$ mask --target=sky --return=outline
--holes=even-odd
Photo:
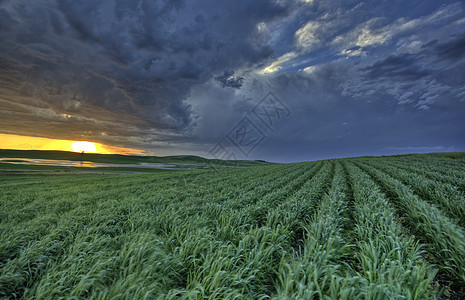
[[[191,154],[214,158],[235,159],[259,159],[278,162],[292,162],[351,156],[453,151],[465,151],[465,1],[417,0],[383,0],[363,1],[341,0],[241,0],[229,1],[207,0],[104,0],[100,1],[52,0],[0,0],[0,135],[5,149],[7,135],[29,137],[58,140],[89,141],[117,149],[132,149],[139,154],[156,155]]]

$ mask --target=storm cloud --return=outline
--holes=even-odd
[[[251,6],[247,1],[237,2],[229,7],[210,1],[191,3],[180,1],[62,1],[11,1],[2,3],[0,18],[2,83],[1,88],[3,106],[16,107],[14,112],[4,110],[2,129],[4,132],[17,131],[17,125],[25,119],[42,120],[40,128],[33,127],[22,129],[24,134],[79,138],[82,133],[91,133],[95,139],[100,133],[140,136],[153,131],[160,134],[177,135],[195,124],[192,109],[185,101],[192,86],[204,83],[225,70],[252,66],[271,56],[273,51],[267,44],[259,42],[260,36],[255,27],[257,23],[271,20],[284,16],[286,8],[266,1],[257,1]],[[228,81],[226,85],[238,87],[240,80]]]
[[[377,1],[289,1],[259,0],[222,1],[206,0],[186,1],[144,0],[136,1],[6,0],[0,2],[0,132],[62,139],[89,140],[117,146],[142,149],[154,154],[198,154],[206,156],[215,143],[223,141],[230,151],[240,152],[227,138],[227,133],[246,116],[256,123],[266,137],[247,158],[292,161],[360,154],[385,154],[426,149],[463,150],[465,146],[464,130],[465,94],[465,16],[463,3],[456,1],[392,1],[388,3]],[[273,93],[293,112],[274,129],[263,127],[252,111],[269,92]]]

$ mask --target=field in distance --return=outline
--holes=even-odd
[[[24,173],[41,171],[41,173],[60,172],[98,171],[103,172],[159,172],[163,170],[189,170],[212,169],[266,165],[272,164],[271,163],[259,160],[227,160],[209,159],[197,156],[189,155],[165,156],[137,156],[112,154],[81,153],[62,151],[20,150],[8,150],[0,149],[0,174],[7,172],[16,171],[16,173]]]
[[[225,168],[210,170],[188,170],[139,174],[63,174],[56,176],[3,171],[0,176],[0,298],[45,299],[77,298],[122,299],[207,299],[465,299],[465,153],[436,154],[351,158],[292,164],[267,164],[238,168]]]

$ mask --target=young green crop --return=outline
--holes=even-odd
[[[383,171],[406,184],[412,187],[412,188],[420,197],[440,206],[447,215],[457,220],[461,226],[465,225],[465,195],[452,185],[432,180],[424,176],[391,167],[383,162],[362,161]]]
[[[346,217],[347,213],[346,196],[347,190],[341,166],[337,163],[330,191],[323,196],[317,212],[308,223],[303,224],[306,233],[303,245],[302,253],[297,253],[290,260],[286,260],[280,267],[279,283],[276,298],[281,299],[310,299],[316,297],[320,299],[329,297],[333,299],[353,299],[361,296],[360,286],[357,278],[341,270],[341,263],[349,254],[350,245],[342,238],[342,229],[344,225],[348,221]]]
[[[384,188],[391,194],[406,216],[408,221],[424,239],[427,242],[432,254],[442,266],[443,270],[447,272],[462,285],[465,284],[465,233],[463,229],[458,226],[439,209],[422,200],[413,193],[411,189],[392,177],[374,168],[367,165],[359,164],[365,170],[380,182]]]
[[[352,165],[347,164],[354,192],[356,229],[358,254],[357,259],[361,265],[358,274],[364,281],[363,290],[366,298],[371,299],[391,298],[398,299],[404,298],[415,299],[421,299],[428,298],[431,291],[431,284],[436,273],[431,266],[426,263],[422,257],[422,245],[416,243],[412,237],[404,236],[402,228],[395,216],[395,212],[393,208],[370,177]]]
[[[428,163],[422,162],[409,161],[408,164],[405,160],[395,159],[390,159],[382,161],[382,162],[398,169],[406,171],[410,173],[417,174],[428,178],[432,180],[448,183],[465,192],[465,175],[463,169],[461,170],[454,169],[446,166],[433,160],[428,161]]]
[[[336,160],[284,165],[269,165],[202,171],[183,171],[142,174],[61,174],[57,176],[43,175],[0,175],[0,299],[56,299],[65,298],[94,299],[198,299],[202,298],[219,299],[383,299],[435,299],[437,285],[432,263],[439,269],[441,286],[452,280],[456,285],[444,290],[459,299],[464,298],[459,287],[464,286],[465,232],[451,217],[459,217],[460,208],[454,207],[461,195],[460,178],[464,178],[463,162],[442,157],[419,158],[412,156]]]

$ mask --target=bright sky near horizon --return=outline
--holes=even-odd
[[[139,1],[3,0],[0,4],[0,148],[44,149],[59,148],[66,151],[73,142],[85,141],[95,143],[99,152],[163,155],[192,154],[216,158],[259,159],[287,162],[362,155],[379,155],[418,152],[465,151],[465,1],[455,0],[366,0],[253,0],[222,1],[214,0],[143,0]]]
[[[143,154],[142,151],[135,149],[129,149],[107,146],[97,143],[83,141],[61,140],[37,137],[32,137],[9,134],[0,134],[1,149],[20,150],[55,150],[66,151],[94,153],[109,154],[130,154],[139,155]]]

